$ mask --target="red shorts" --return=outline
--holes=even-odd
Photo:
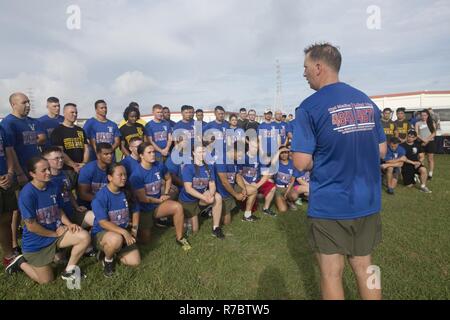
[[[258,189],[258,193],[262,194],[265,198],[275,186],[275,185],[273,182],[267,181]],[[256,200],[252,208],[252,213],[257,211],[258,209],[258,201]],[[242,201],[244,202],[241,202],[241,209],[245,211],[246,205],[246,201]]]
[[[258,193],[262,194],[264,197],[268,197],[267,196],[270,192],[276,185],[272,182],[271,181],[267,181],[259,188]]]

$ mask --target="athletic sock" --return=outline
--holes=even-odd
[[[425,184],[421,184],[421,188],[424,188],[425,186]]]
[[[113,258],[109,259],[108,260],[105,256],[105,260],[104,258],[105,262],[109,263],[113,262],[114,259]]]
[[[429,171],[428,176],[431,177],[432,177],[433,173],[433,171]]]
[[[68,265],[65,270],[67,272],[72,272],[75,268],[77,266],[73,265]]]
[[[247,218],[249,218],[252,214],[252,212],[250,211],[245,211],[244,213],[244,217]]]

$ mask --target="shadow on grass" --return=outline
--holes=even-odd
[[[259,283],[257,292],[256,299],[261,300],[285,300],[290,299],[286,286],[285,281],[279,269],[275,267],[271,267],[269,266],[264,269],[259,278]]]
[[[291,256],[298,266],[299,271],[299,275],[303,284],[304,298],[310,300],[321,299],[320,285],[320,281],[319,277],[316,273],[316,267],[317,263],[313,252],[308,244],[307,233],[307,220],[304,206],[298,211],[289,211],[286,213],[277,217],[278,226],[280,230],[286,233],[287,239],[287,245]]]
[[[151,230],[151,235],[150,242],[147,244],[140,244],[138,243],[139,250],[141,257],[141,259],[143,259],[152,251],[156,249],[160,246],[159,241],[163,234],[167,232],[172,233],[173,235],[173,241],[175,241],[175,229],[172,225],[172,227],[158,227],[154,225]]]

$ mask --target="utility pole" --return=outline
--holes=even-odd
[[[271,111],[282,110],[283,106],[282,87],[282,77],[280,63],[278,59],[276,61],[276,89],[275,100],[274,107],[276,109]]]

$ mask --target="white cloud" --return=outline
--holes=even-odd
[[[145,75],[139,71],[128,71],[117,77],[114,82],[112,86],[112,90],[120,97],[131,97],[131,95],[151,90],[157,86],[157,81],[152,78]]]
[[[44,61],[43,69],[43,73],[52,78],[69,83],[77,83],[81,82],[85,80],[87,76],[87,71],[84,63],[75,56],[71,54],[59,51],[46,53],[42,60]]]
[[[3,78],[0,82],[1,113],[8,109],[7,98],[13,90],[26,90],[30,85],[43,96],[38,101],[52,95],[81,104],[80,114],[84,116],[92,115],[93,101],[104,98],[110,107],[110,116],[118,118],[129,101],[134,100],[145,106],[161,103],[178,109],[184,103],[206,108],[221,103],[227,108],[236,109],[243,105],[261,110],[274,102],[276,82],[275,75],[275,59],[280,59],[283,84],[283,102],[292,110],[304,98],[312,92],[302,78],[303,48],[313,42],[325,40],[340,45],[343,55],[341,79],[371,94],[426,89],[445,89],[445,84],[450,82],[450,61],[446,53],[450,51],[450,6],[443,0],[400,2],[380,0],[376,4],[381,7],[382,29],[376,32],[366,28],[367,8],[373,2],[356,0],[341,1],[331,0],[311,4],[305,0],[195,0],[189,1],[171,0],[143,2],[121,0],[77,1],[82,13],[82,26],[80,31],[69,31],[66,27],[66,7],[72,2],[43,0],[38,3],[17,0],[2,7],[0,14],[0,38],[4,39],[0,62]],[[17,22],[16,14],[24,18]]]

